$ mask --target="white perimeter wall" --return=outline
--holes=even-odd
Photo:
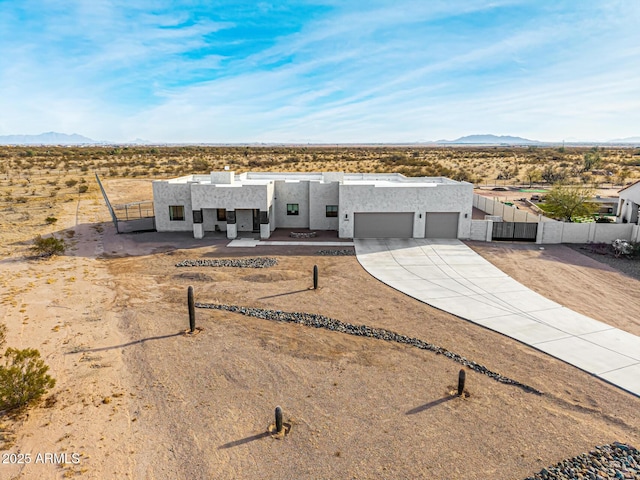
[[[493,224],[492,220],[472,220],[470,233],[469,240],[486,241],[491,241],[492,236]]]
[[[473,193],[473,206],[485,212],[490,215],[501,216],[505,222],[523,222],[534,223],[539,221],[539,215],[530,213],[505,204],[497,200],[496,200]]]
[[[339,238],[352,238],[354,229],[354,212],[414,212],[414,238],[424,238],[425,230],[426,212],[459,212],[458,238],[469,238],[471,233],[471,226],[473,191],[473,186],[467,182],[456,184],[437,184],[433,187],[376,187],[372,185],[355,185],[343,184],[339,186]]]
[[[631,224],[578,223],[569,223],[553,221],[551,222],[540,222],[538,226],[538,238],[537,243],[547,244],[568,243],[610,243],[617,239],[622,239],[635,242],[640,241],[640,226]]]

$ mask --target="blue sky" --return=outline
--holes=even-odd
[[[548,141],[602,140],[640,136],[640,2],[636,0],[461,0],[325,1],[75,0],[0,0],[0,135],[51,132],[78,133],[98,140],[127,141],[140,138],[156,142],[283,142],[322,143],[427,141],[479,133],[507,134]]]

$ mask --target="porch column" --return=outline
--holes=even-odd
[[[268,239],[271,233],[269,219],[269,211],[259,211],[260,223],[260,239]]]
[[[235,239],[237,236],[237,232],[236,215],[235,210],[226,210],[227,233],[227,239]]]

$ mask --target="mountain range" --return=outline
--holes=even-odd
[[[84,136],[75,133],[70,135],[56,132],[48,132],[37,135],[10,135],[0,136],[0,144],[5,145],[73,145],[94,144],[105,143],[96,141]]]
[[[481,135],[477,134],[461,137],[454,140],[439,140],[433,143],[442,144],[456,144],[479,145],[539,145],[541,142],[520,137],[510,136],[498,136],[490,134],[483,134]]]
[[[37,135],[8,135],[0,136],[0,145],[96,145],[113,144],[115,142],[99,141],[77,134],[67,134],[55,132],[47,132]],[[518,145],[533,146],[556,145],[560,142],[543,142],[516,136],[503,135],[499,136],[490,134],[475,134],[458,138],[454,140],[440,140],[433,142],[418,142],[423,143],[445,145]],[[567,141],[571,145],[593,145],[598,144],[627,145],[640,145],[640,136],[615,139],[604,142],[586,141],[579,142],[575,141]],[[149,145],[153,143],[139,138],[124,144],[137,145]]]

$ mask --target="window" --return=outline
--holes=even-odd
[[[220,221],[226,221],[226,210],[224,209],[219,209],[221,208],[217,209],[217,220]]]
[[[326,208],[326,217],[337,217],[338,215],[338,206],[336,205],[327,205]]]
[[[181,206],[169,206],[169,210],[170,218],[171,221],[183,221],[185,220],[184,213],[184,206],[179,205]]]
[[[287,215],[299,215],[299,204],[287,204]]]

